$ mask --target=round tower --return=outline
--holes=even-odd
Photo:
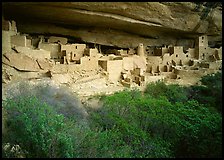
[[[139,43],[137,51],[137,55],[141,56],[139,57],[144,57],[144,47],[142,43]]]

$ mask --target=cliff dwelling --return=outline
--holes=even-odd
[[[34,2],[2,2],[2,158],[129,158],[222,158],[222,98],[222,2],[199,2],[194,2]]]
[[[128,28],[124,27],[129,24],[129,19],[125,20],[119,19],[121,17],[112,17],[115,15],[109,15],[113,18],[104,17],[106,22],[102,24],[97,14],[95,20],[92,12],[88,13],[81,10],[75,9],[73,14],[77,14],[74,19],[68,17],[63,19],[57,11],[49,17],[49,21],[46,23],[47,14],[41,13],[47,6],[52,12],[55,8],[47,3],[42,5],[30,4],[23,3],[18,5],[15,3],[8,3],[3,5],[2,30],[2,78],[3,86],[17,81],[28,80],[36,80],[47,79],[59,84],[64,84],[68,85],[76,92],[84,96],[101,93],[110,93],[127,88],[144,87],[147,83],[159,80],[163,80],[169,83],[177,83],[185,85],[191,85],[197,83],[201,76],[221,70],[222,66],[222,46],[209,45],[211,36],[201,32],[196,34],[186,31],[179,31],[160,29],[162,25],[156,24],[144,24],[137,21]],[[89,15],[89,20],[81,21]],[[78,2],[77,7],[84,7]],[[27,7],[26,14],[22,11]],[[80,20],[77,15],[82,15]],[[108,24],[114,24],[111,28]],[[15,6],[16,9],[10,12]],[[59,12],[63,10],[63,5]],[[74,24],[69,24],[74,20]],[[136,26],[139,30],[137,34]],[[149,34],[143,36],[142,33]],[[182,35],[183,37],[179,37],[176,35]],[[69,27],[65,28],[66,23]],[[146,31],[152,29],[152,32]],[[34,16],[37,21],[33,20]],[[119,20],[114,22],[116,18]],[[58,7],[56,2],[56,8]]]

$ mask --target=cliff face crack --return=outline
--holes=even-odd
[[[104,15],[102,16],[106,15],[106,17],[110,17],[110,16],[114,18],[115,17],[119,19],[121,18],[125,18],[124,19],[133,21],[133,20],[137,23],[143,23],[162,26],[162,24],[161,23],[148,20],[147,21],[143,21],[140,19],[135,18],[135,19],[128,16],[125,16],[121,14],[108,12],[99,11],[95,12],[97,11],[93,11],[86,9],[80,8],[68,7],[70,6],[66,7],[68,6],[64,7],[65,8],[75,10],[80,11],[84,13],[90,14],[94,15],[96,12],[96,15]],[[63,8],[58,6],[57,5],[49,4],[48,4],[48,6],[55,7],[56,7]]]
[[[21,16],[19,17],[24,16],[30,18],[33,16],[36,18],[43,19],[53,20],[55,23],[59,23],[64,20],[65,23],[71,23],[78,22],[85,23],[90,21],[90,20],[95,24],[102,26],[107,25],[107,22],[111,24],[112,28],[113,27],[113,23],[129,23],[147,26],[150,27],[162,27],[162,25],[154,22],[148,22],[134,19],[116,14],[107,13],[103,12],[90,11],[81,9],[67,8],[57,7],[53,6],[29,5],[18,6],[18,5],[14,6],[12,3],[12,5],[6,6],[6,12],[8,11],[7,15],[8,14],[12,14],[16,17]],[[50,12],[45,13],[46,11],[47,10]],[[86,17],[85,21],[82,19]],[[13,13],[9,12],[13,10]],[[64,15],[66,14],[64,13],[70,13],[68,14]]]

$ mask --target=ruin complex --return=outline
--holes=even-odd
[[[93,72],[85,79],[90,81],[99,75],[104,77],[109,84],[120,85],[121,83],[124,87],[143,86],[152,81],[160,79],[164,79],[177,80],[191,77],[193,79],[196,74],[200,76],[205,74],[214,72],[221,69],[222,59],[222,47],[218,48],[210,48],[208,45],[208,40],[206,35],[199,36],[195,41],[195,47],[184,51],[183,46],[171,46],[157,47],[149,52],[146,51],[146,46],[140,42],[137,48],[132,48],[114,49],[105,51],[101,51],[100,46],[96,47],[96,45],[92,46],[88,44],[74,43],[70,43],[66,37],[61,37],[53,35],[32,35],[20,33],[17,30],[15,21],[8,21],[3,19],[2,24],[2,60],[3,70],[2,79],[4,84],[14,80],[29,79],[39,79],[44,78],[57,79],[62,83],[74,83],[81,82],[79,78],[84,78],[81,73],[89,72],[87,73]],[[70,75],[80,75],[75,78]],[[70,80],[64,80],[69,76]],[[27,73],[25,74],[15,74],[17,73]]]

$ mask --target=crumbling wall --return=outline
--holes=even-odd
[[[120,80],[122,68],[122,60],[110,60],[108,61],[107,62],[107,68],[109,82],[110,81],[114,83],[118,82]]]
[[[215,49],[209,47],[199,46],[198,50],[199,48],[199,59],[202,60],[209,61],[210,57],[209,59],[210,55],[212,55],[215,50]]]
[[[25,35],[15,35],[11,36],[11,42],[12,46],[20,46],[27,47],[27,40]]]
[[[2,54],[6,53],[11,51],[11,33],[8,31],[6,31],[2,30]]]
[[[172,60],[174,61],[176,65],[187,65],[189,64],[190,56],[189,58],[189,53],[185,54],[183,51],[183,47],[181,46],[176,46],[168,48],[170,49],[170,51]]]
[[[197,58],[195,48],[189,48],[187,51],[187,52],[189,56],[189,58],[195,58],[196,59]]]
[[[219,61],[211,62],[209,64],[209,69],[216,70],[221,70],[222,66],[222,62],[220,59]]]
[[[33,47],[38,48],[39,46],[39,42],[40,44],[41,38],[39,37],[32,37],[31,42],[31,43]]]
[[[32,41],[31,39],[26,39],[26,46],[30,48],[33,48],[31,40]]]
[[[84,51],[86,47],[86,44],[68,44],[64,45],[61,45],[61,51],[64,51],[69,54],[70,53],[72,53],[71,58],[71,60],[76,61],[80,60],[81,57],[83,57]]]
[[[220,49],[215,49],[215,52],[214,53],[217,60],[222,60],[222,47],[218,48]]]
[[[84,56],[86,57],[81,57],[80,59],[80,63],[82,67],[83,70],[94,70],[98,69],[98,58],[96,57],[90,57]]]
[[[54,44],[44,43],[40,43],[39,46],[39,48],[47,51],[50,51],[51,58],[55,58],[56,59],[61,58],[61,52],[60,45],[58,44]]]
[[[84,51],[87,56],[92,57],[97,57],[98,52],[97,48],[91,48],[87,49]]]
[[[167,65],[171,64],[172,60],[172,58],[169,53],[167,53],[163,55],[162,58],[162,63],[163,65]]]
[[[162,58],[159,56],[152,56],[148,57],[148,59],[147,70],[146,71],[150,73],[155,73],[159,72],[158,68],[161,63],[162,65]]]
[[[169,48],[167,47],[164,47],[160,48],[155,48],[154,51],[154,55],[157,56],[162,56],[166,53],[169,53]]]
[[[122,66],[124,70],[133,70],[134,68],[134,62],[133,57],[124,57],[123,60],[123,65]]]
[[[145,71],[146,71],[146,67],[147,69],[146,64],[147,64],[146,59],[145,57],[142,57],[135,55],[133,57],[134,62],[133,60],[134,66],[134,68],[140,68],[144,70]]]

